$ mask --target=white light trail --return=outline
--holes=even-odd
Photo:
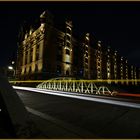
[[[110,104],[115,105],[123,106],[127,107],[136,108],[140,108],[140,104],[138,103],[134,103],[126,101],[122,101],[107,99],[99,98],[91,96],[85,96],[82,94],[78,93],[74,93],[59,91],[55,91],[43,89],[32,88],[26,87],[21,87],[13,86],[14,89],[24,90],[29,91],[41,93],[51,95],[61,96],[66,97],[78,99],[84,100],[97,102]]]

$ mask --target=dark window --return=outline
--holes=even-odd
[[[67,76],[69,76],[69,70],[67,70],[66,73]]]
[[[71,41],[70,40],[70,36],[68,35],[67,35],[67,40]]]
[[[30,45],[34,44],[33,43],[33,41],[30,41]]]
[[[58,50],[61,51],[62,51],[62,46],[58,46]]]
[[[88,63],[88,59],[85,59],[85,62]]]
[[[69,62],[64,62],[67,64],[72,64]]]
[[[38,71],[38,67],[36,63],[35,68],[35,72],[37,72]]]
[[[100,68],[96,69],[99,71],[100,71]]]
[[[31,67],[30,65],[29,72],[30,74],[31,72]]]
[[[86,51],[86,57],[88,57],[88,53]]]
[[[36,40],[37,38],[37,41],[40,40],[40,36],[37,36]]]
[[[86,63],[85,68],[88,69],[88,65]]]
[[[71,32],[70,28],[67,28],[67,33],[71,34]]]
[[[57,55],[57,61],[62,61],[62,55]]]
[[[66,54],[70,55],[70,52],[67,48],[66,50]]]
[[[25,66],[27,63],[27,59],[28,61],[27,57],[28,59],[28,52],[26,52],[25,55]]]
[[[85,51],[88,51],[88,47],[85,47]]]
[[[89,43],[89,42],[86,38],[85,43],[87,46]]]
[[[29,48],[28,47],[28,45],[25,45],[25,49]]]
[[[36,48],[36,60],[39,60],[39,45],[37,45]]]
[[[26,74],[26,69],[25,67],[24,74]]]
[[[57,65],[57,73],[60,74],[61,72],[61,66],[59,65]]]
[[[67,47],[70,47],[70,43],[68,42],[66,43]]]
[[[62,46],[64,42],[63,39],[59,38],[57,38],[56,41],[59,45],[60,46]]]
[[[30,64],[32,61],[33,53],[33,49],[31,49],[30,54]]]

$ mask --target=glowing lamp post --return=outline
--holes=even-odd
[[[12,66],[8,66],[8,70],[14,70]]]
[[[15,78],[15,71],[13,67],[14,66],[8,66],[8,73],[7,73],[9,78]]]

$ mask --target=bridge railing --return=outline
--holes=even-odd
[[[70,92],[86,93],[91,94],[101,94],[105,95],[103,94],[113,95],[114,93],[114,92],[110,90],[107,86],[106,86],[102,84],[104,83],[100,84],[99,83],[101,83],[101,79],[99,82],[98,80],[98,84],[97,84],[96,85],[94,80],[49,80],[47,81],[42,83],[37,86],[37,88],[46,89],[52,90],[56,90]],[[95,81],[97,82],[97,80]]]

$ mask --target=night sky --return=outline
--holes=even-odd
[[[40,2],[0,2],[0,61],[0,66],[5,66],[9,64],[12,58],[16,56],[17,48],[18,34],[20,26],[25,21],[33,21],[39,18],[39,15],[45,10],[49,10],[54,16],[55,20],[59,22],[63,22],[68,18],[72,19],[73,23],[73,30],[80,35],[87,32],[91,33],[96,39],[103,41],[103,44],[108,45],[120,52],[118,53],[128,59],[129,63],[140,67],[140,2],[99,2]]]

